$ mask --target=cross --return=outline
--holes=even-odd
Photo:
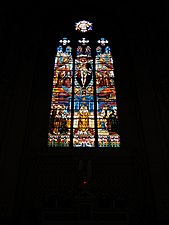
[[[63,40],[58,41],[64,45],[68,45],[66,44],[70,43],[70,40],[66,39],[68,38],[63,38]]]
[[[81,39],[83,40],[78,40],[79,43],[82,43],[82,45],[87,45],[85,44],[89,43],[89,40],[87,40],[84,38]]]
[[[102,46],[105,46],[106,43],[108,43],[108,40],[106,40],[103,38],[102,38],[96,42],[100,43]]]

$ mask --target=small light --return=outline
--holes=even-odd
[[[85,185],[88,183],[85,181],[82,183]]]

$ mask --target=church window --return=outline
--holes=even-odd
[[[117,107],[114,68],[113,59],[110,45],[108,40],[102,37],[97,40],[90,40],[85,34],[92,32],[93,24],[87,21],[83,20],[75,23],[75,31],[79,32],[84,35],[80,37],[73,43],[66,37],[60,40],[56,50],[54,67],[53,82],[51,104],[49,125],[48,138],[48,147],[100,147],[120,147],[120,139]]]

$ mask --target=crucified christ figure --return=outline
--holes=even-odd
[[[90,76],[92,72],[90,68],[90,64],[89,64],[85,62],[83,62],[80,67],[80,71],[81,77],[82,87],[84,87],[86,83],[87,77],[89,74]]]

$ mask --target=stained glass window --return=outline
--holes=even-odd
[[[117,107],[114,69],[113,59],[111,49],[109,45],[109,41],[102,37],[98,40],[91,40],[96,42],[95,46],[90,45],[90,41],[85,36],[80,39],[77,39],[76,43],[73,43],[73,49],[72,49],[70,40],[65,37],[59,41],[56,51],[53,78],[53,84],[51,104],[48,138],[48,147],[54,147],[120,147],[120,141],[118,115]],[[84,20],[75,24],[75,30],[82,33],[88,32],[92,30],[92,23]]]

